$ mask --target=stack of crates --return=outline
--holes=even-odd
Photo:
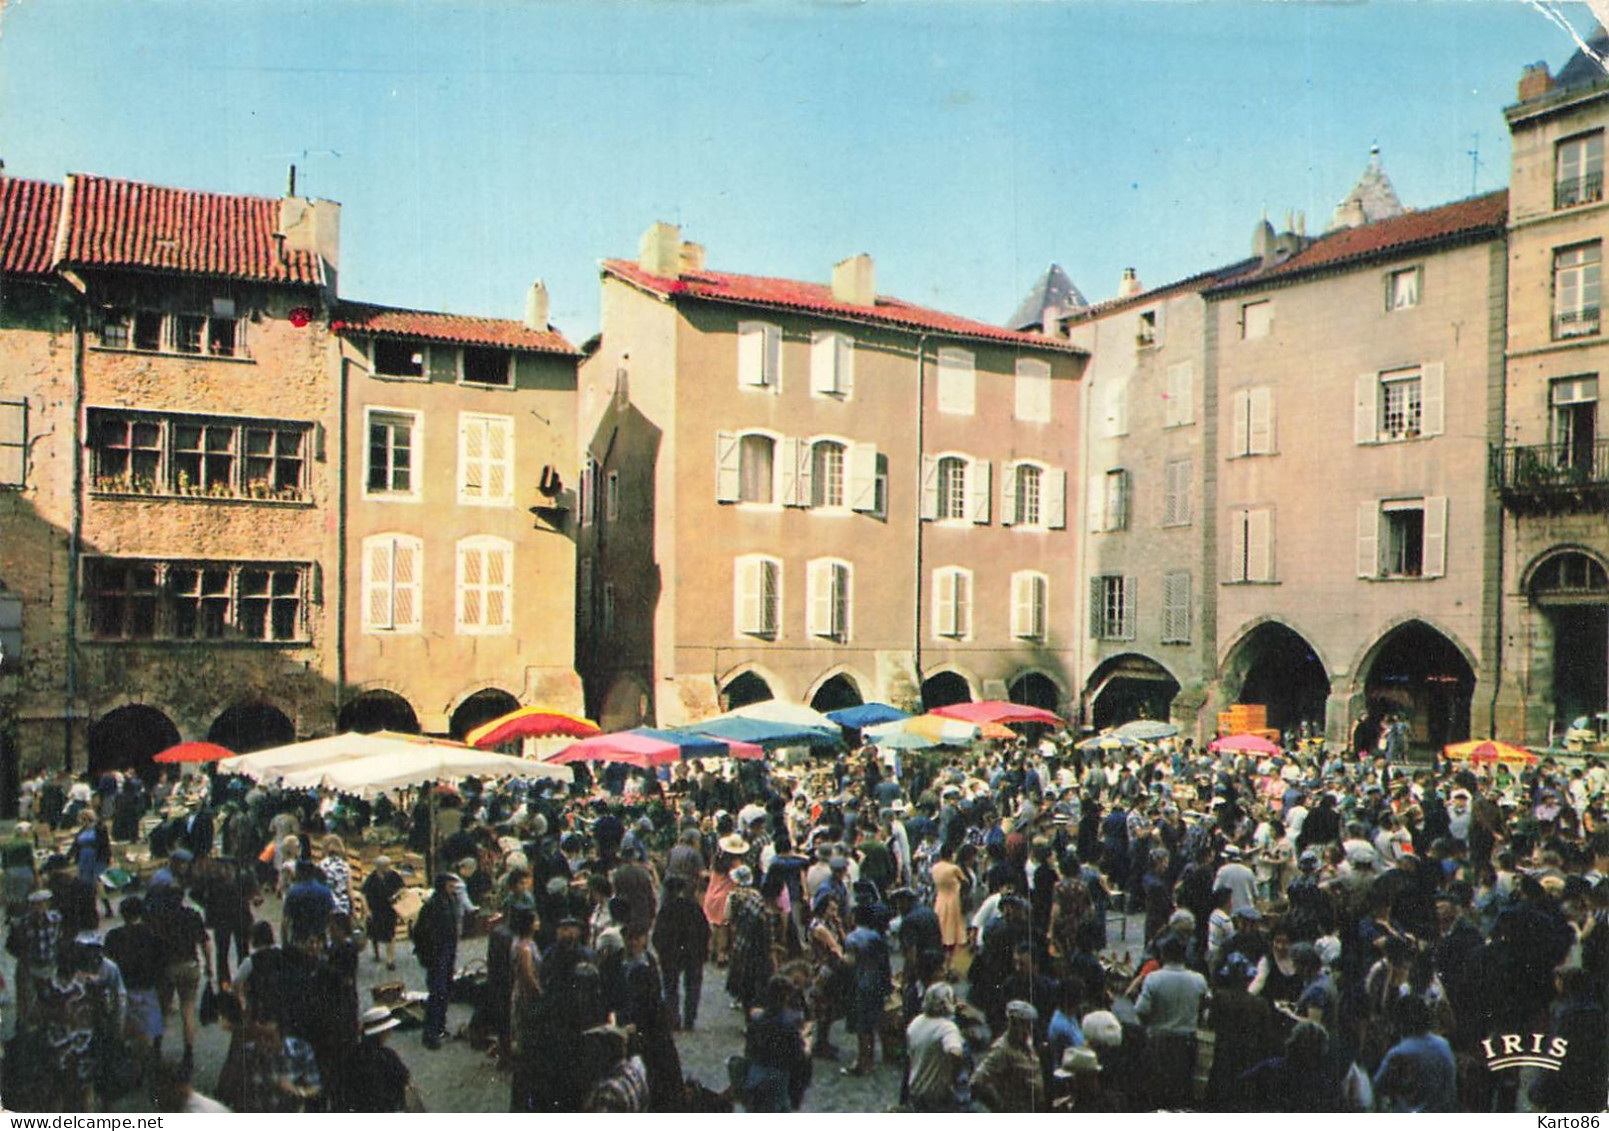
[[[1224,736],[1243,734],[1260,734],[1267,738],[1267,710],[1265,705],[1257,704],[1234,704],[1229,709],[1218,712],[1218,733]]]

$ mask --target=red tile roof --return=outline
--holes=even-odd
[[[675,279],[649,273],[631,261],[605,260],[604,272],[665,297],[682,297],[810,313],[885,324],[894,327],[1069,353],[1085,352],[1071,343],[1013,330],[914,305],[889,296],[878,295],[872,308],[837,301],[828,285],[764,277],[704,271],[688,272]]]
[[[1506,189],[1427,210],[1411,212],[1387,220],[1326,234],[1282,263],[1232,279],[1212,290],[1226,291],[1326,270],[1340,269],[1359,262],[1405,252],[1425,245],[1475,237],[1500,235],[1506,227],[1508,212],[1508,193]]]
[[[276,199],[176,189],[82,174],[69,174],[67,188],[67,223],[60,265],[146,269],[287,284],[321,285],[324,280],[320,259],[309,251],[284,251],[276,238],[280,201]]]
[[[1226,283],[1254,268],[1259,261],[1255,259],[1246,259],[1131,295],[1106,300],[1073,313],[1065,320],[1071,325],[1100,319],[1121,311],[1143,306],[1185,294],[1200,292]]]
[[[55,184],[0,176],[0,270],[8,274],[31,275],[47,275],[52,267],[53,243],[60,213],[62,188]]]
[[[524,351],[579,355],[574,346],[558,330],[533,331],[519,321],[468,316],[379,306],[370,304],[343,302],[336,309],[332,326],[335,331],[507,348]]]

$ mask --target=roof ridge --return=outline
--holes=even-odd
[[[76,179],[158,191],[259,203],[278,204],[284,197],[160,184],[155,182],[93,173],[69,172],[65,175],[68,183]]]

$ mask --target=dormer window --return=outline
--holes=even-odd
[[[482,347],[464,346],[461,351],[461,378],[464,383],[490,386],[507,387],[512,384],[511,354],[503,350]]]

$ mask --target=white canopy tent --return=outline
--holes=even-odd
[[[382,731],[368,734],[352,732],[273,747],[220,760],[216,765],[220,773],[245,775],[259,781],[275,781],[287,774],[305,768],[346,759],[362,758],[393,751],[410,742],[427,741],[414,736]]]
[[[843,730],[834,720],[804,704],[774,699],[752,703],[729,711],[713,718],[720,719],[736,717],[777,723],[791,726],[814,728],[833,736],[840,736]],[[692,724],[689,729],[697,730],[697,724]]]
[[[471,777],[484,778],[542,778],[569,782],[574,776],[569,766],[547,764],[491,752],[438,744],[415,744],[410,747],[362,757],[340,759],[324,764],[311,766],[285,774],[281,783],[288,788],[322,788],[366,798],[396,790]]]

